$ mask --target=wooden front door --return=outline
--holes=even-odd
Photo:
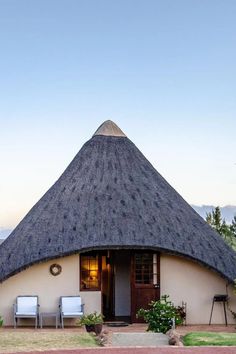
[[[151,252],[145,251],[140,252],[136,252],[132,255],[132,259],[131,286],[131,318],[132,322],[143,322],[142,319],[137,319],[136,317],[137,311],[141,308],[147,309],[150,302],[160,299],[160,259],[159,254]]]

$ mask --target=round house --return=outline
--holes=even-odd
[[[96,311],[104,314],[107,319],[128,319],[132,322],[137,321],[136,314],[139,308],[146,307],[151,300],[159,299],[161,295],[168,294],[175,304],[187,303],[187,323],[192,324],[205,324],[209,322],[212,300],[214,294],[230,294],[233,307],[232,283],[236,277],[236,254],[227,246],[223,240],[168,183],[155,169],[137,148],[113,122],[107,120],[98,129],[93,136],[81,149],[57,181],[27,214],[11,234],[0,246],[0,314],[4,319],[4,325],[13,325],[12,305],[18,295],[38,295],[41,311],[55,312],[58,308],[59,298],[65,296],[80,295],[84,304],[85,313]],[[213,314],[212,323],[224,323],[224,314],[221,307],[216,305]]]

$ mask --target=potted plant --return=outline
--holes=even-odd
[[[94,312],[86,315],[83,315],[78,322],[78,325],[84,325],[86,329],[87,332],[95,332],[96,336],[100,334],[102,330],[103,320],[104,316],[101,314],[96,313],[98,312]]]

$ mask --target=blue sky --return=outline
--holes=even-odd
[[[0,0],[0,161],[1,165],[0,190],[0,227],[13,228],[32,206],[55,181],[84,143],[104,120],[113,119],[167,180],[189,203],[223,205],[236,203],[236,64],[236,2],[232,0],[115,0]]]

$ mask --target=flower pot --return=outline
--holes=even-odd
[[[85,325],[86,331],[89,332],[95,332],[95,325]]]

